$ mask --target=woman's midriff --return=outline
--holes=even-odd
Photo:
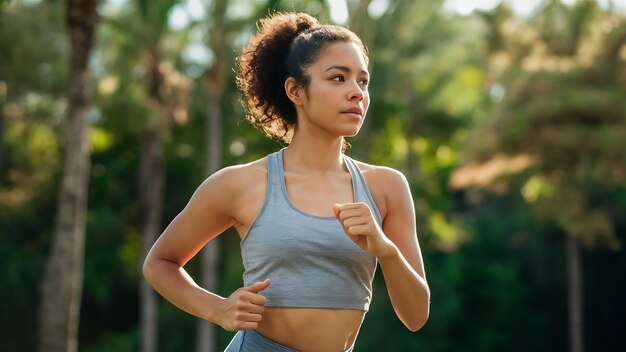
[[[362,310],[342,309],[310,308],[282,308],[266,307],[262,319],[256,331],[266,337],[278,343],[296,350],[304,352],[308,351],[331,352],[345,351],[354,343],[366,312]]]

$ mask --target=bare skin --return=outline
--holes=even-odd
[[[350,176],[341,156],[342,137],[356,135],[362,123],[370,100],[367,91],[367,70],[361,54],[353,43],[337,43],[329,46],[319,60],[307,70],[311,78],[308,90],[287,79],[285,88],[298,113],[298,124],[292,141],[284,153],[285,182],[290,200],[301,211],[320,216],[335,216],[342,225],[346,234],[359,246],[377,257],[382,270],[393,307],[400,320],[412,331],[418,331],[428,318],[430,293],[426,282],[420,250],[416,235],[413,204],[408,186],[403,176],[395,170],[358,163],[381,215],[382,227],[376,224],[371,210],[365,203],[355,203]],[[184,311],[220,325],[227,330],[255,330],[270,339],[299,351],[343,351],[354,343],[364,317],[365,311],[346,309],[292,308],[264,307],[267,301],[261,292],[272,284],[268,280],[241,288],[228,297],[221,297],[198,286],[182,268],[209,240],[234,226],[243,240],[262,206],[267,191],[267,158],[252,163],[225,168],[207,179],[198,189],[186,207],[168,227],[151,250],[144,265],[144,275],[160,294]]]

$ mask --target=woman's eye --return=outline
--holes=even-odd
[[[337,76],[335,76],[330,79],[336,81],[340,82],[344,82],[344,80],[343,76],[339,75]]]
[[[369,80],[367,79],[363,79],[359,81],[360,84],[364,86],[368,86],[369,82]]]

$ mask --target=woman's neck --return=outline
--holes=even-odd
[[[309,137],[295,133],[289,146],[286,148],[284,156],[289,167],[293,171],[299,171],[313,173],[321,173],[337,171],[344,169],[342,154],[343,138],[332,140],[327,140]]]

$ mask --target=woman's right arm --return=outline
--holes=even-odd
[[[238,330],[255,329],[262,315],[266,298],[258,293],[269,285],[269,281],[259,282],[239,289],[226,298],[208,291],[196,284],[183,267],[206,243],[236,223],[233,216],[237,198],[236,193],[241,185],[236,182],[241,168],[226,168],[216,173],[204,181],[196,191],[186,206],[170,224],[155,243],[146,258],[143,267],[144,277],[163,297],[179,308],[191,314],[219,325],[228,330]]]

